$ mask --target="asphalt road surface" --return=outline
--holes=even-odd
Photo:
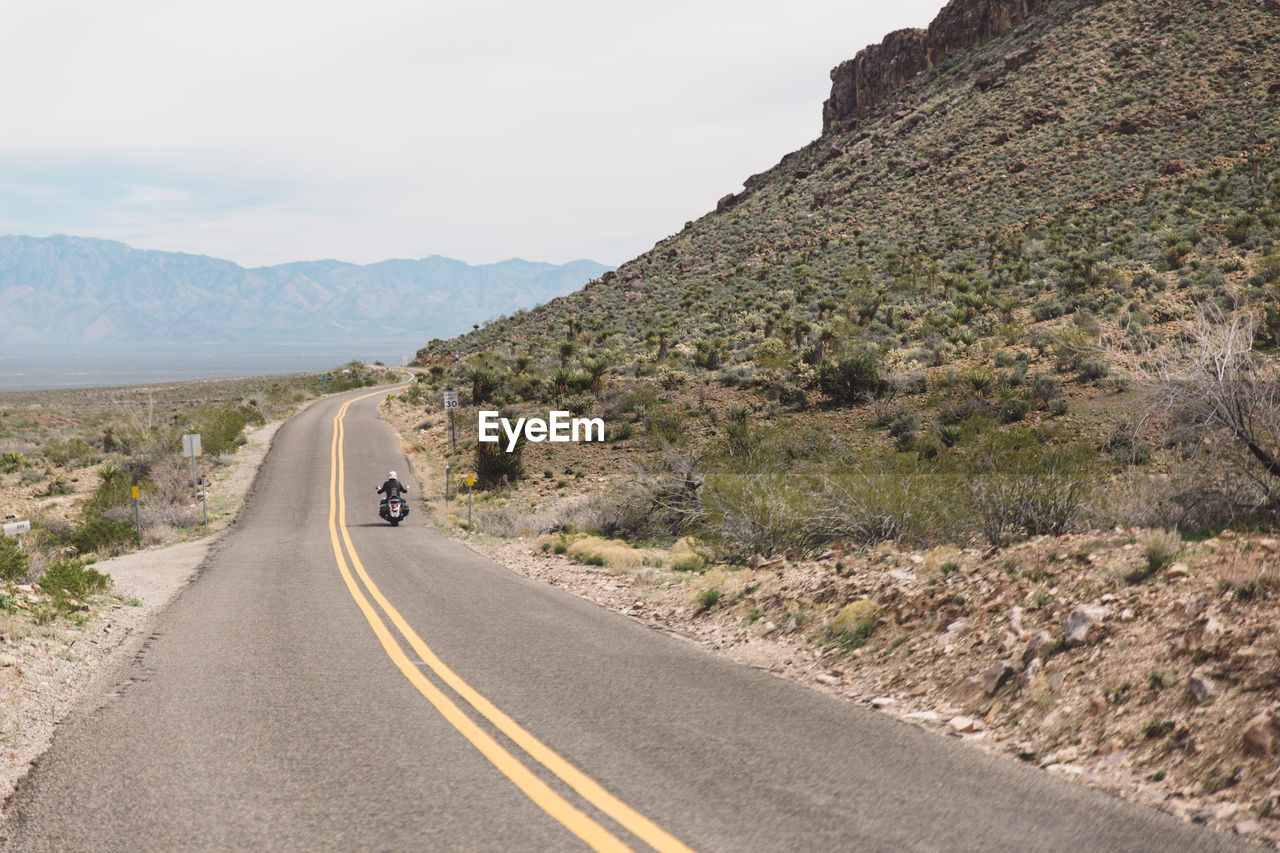
[[[396,529],[378,520],[376,488],[388,470],[410,471],[389,429],[375,415],[385,391],[346,395],[314,405],[281,428],[235,529],[218,544],[198,576],[159,617],[155,634],[102,691],[61,725],[53,743],[10,800],[7,850],[585,850],[1052,850],[1083,851],[1236,849],[1235,839],[1221,837],[728,661],[560,591],[515,575],[429,528],[419,510]],[[421,485],[409,482],[415,507]]]

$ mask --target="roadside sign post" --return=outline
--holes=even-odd
[[[458,392],[455,390],[447,390],[443,392],[444,402],[444,406],[449,414],[450,424],[451,446],[456,448],[456,439],[454,417],[454,411],[458,408],[459,404]]]
[[[468,491],[468,506],[467,527],[468,533],[473,532],[472,521],[472,489],[475,477],[474,473],[468,473],[466,480]]]
[[[17,538],[18,542],[18,549],[22,551],[22,535],[30,532],[31,525],[29,520],[19,520],[14,522],[3,524],[3,535],[7,537],[11,536]]]
[[[190,457],[192,461],[193,493],[193,497],[199,498],[198,480],[196,464],[196,457],[201,454],[201,438],[200,434],[184,434],[182,438],[183,440],[183,450],[184,456]]]
[[[208,529],[208,475],[203,475],[199,478],[200,486],[200,494],[202,498],[203,508],[203,519],[206,532]]]
[[[450,487],[451,465],[446,465],[446,481],[444,495],[444,501],[446,509],[448,504]]]
[[[131,494],[135,510],[135,524],[139,547],[141,547],[142,540],[140,522],[139,499],[139,487],[135,485],[131,487]]]

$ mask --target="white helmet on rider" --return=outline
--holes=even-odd
[[[393,470],[389,472],[388,477],[390,479],[397,479],[397,477],[396,472]]]

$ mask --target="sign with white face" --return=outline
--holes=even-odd
[[[201,438],[200,434],[183,434],[183,452],[185,457],[195,457],[201,455]]]
[[[450,390],[443,392],[444,406],[446,410],[451,410],[459,408],[459,399],[457,391]]]
[[[3,529],[4,535],[11,537],[29,533],[31,526],[29,519],[4,524]]]

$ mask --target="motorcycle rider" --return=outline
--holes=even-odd
[[[402,484],[398,479],[395,471],[391,470],[383,484],[376,491],[380,494],[385,494],[388,500],[400,497],[401,492],[407,492],[407,487]]]

